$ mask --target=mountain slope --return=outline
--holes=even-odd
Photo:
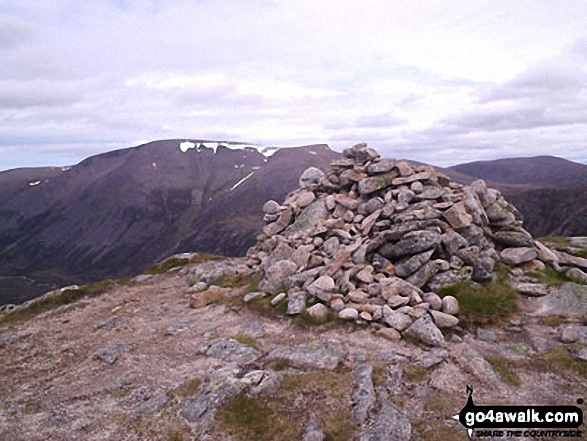
[[[243,229],[235,231],[234,213],[242,213],[243,218],[254,213],[258,216],[267,197],[283,197],[289,190],[276,179],[279,175],[291,176],[287,183],[311,164],[327,164],[337,154],[324,145],[316,149],[317,154],[309,154],[302,148],[293,148],[285,155],[277,153],[276,159],[267,156],[255,148],[231,143],[230,148],[214,143],[192,140],[193,148],[183,150],[180,146],[183,140],[165,140],[91,157],[65,171],[51,172],[34,169],[27,176],[27,170],[4,172],[0,177],[11,184],[12,191],[5,191],[4,203],[0,204],[0,275],[28,275],[40,280],[62,283],[83,282],[136,273],[172,252],[184,238],[195,232],[206,231],[210,239],[223,244],[221,252],[231,255],[244,254],[256,227],[260,231],[261,219],[242,223]],[[231,193],[231,188],[248,176],[258,174],[262,177],[253,179],[257,190],[239,185]],[[36,186],[27,185],[31,179],[39,180],[40,174],[46,177]],[[285,165],[279,157],[290,158]],[[296,155],[307,158],[297,162]],[[289,168],[287,172],[279,171],[283,167]]]
[[[556,157],[548,156],[539,156],[524,158],[511,158],[488,161],[480,161],[463,164],[447,168],[447,169],[493,182],[504,184],[525,184],[537,187],[552,188],[574,188],[587,186],[587,165],[577,163]]]

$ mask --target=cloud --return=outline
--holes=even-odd
[[[0,19],[0,49],[11,49],[24,44],[28,41],[32,40],[35,37],[36,33],[35,27],[31,24],[18,20]]]
[[[367,115],[362,116],[357,119],[355,125],[360,128],[368,128],[389,127],[398,126],[403,124],[408,121],[403,118],[396,117],[390,114],[384,113],[383,114]]]
[[[39,106],[44,107],[57,107],[70,105],[80,100],[83,94],[80,91],[75,89],[72,85],[45,81],[32,81],[0,80],[0,108],[22,109]]]

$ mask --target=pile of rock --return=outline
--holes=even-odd
[[[298,314],[309,304],[308,312],[313,315],[325,315],[331,307],[341,318],[376,323],[392,328],[385,331],[390,338],[400,338],[399,331],[413,334],[431,344],[444,344],[444,339],[438,328],[455,326],[458,322],[458,303],[454,297],[441,298],[435,293],[439,288],[465,281],[485,282],[495,278],[494,267],[498,260],[511,266],[526,265],[543,266],[554,259],[548,249],[536,242],[523,228],[520,213],[495,190],[487,188],[483,180],[478,180],[465,187],[429,166],[415,166],[380,156],[364,143],[343,151],[344,158],[331,164],[331,170],[325,173],[315,168],[307,169],[300,178],[300,188],[290,193],[283,204],[269,200],[263,207],[266,225],[256,245],[247,252],[249,265],[259,269],[264,277],[258,289],[267,294],[287,292],[288,314]]]

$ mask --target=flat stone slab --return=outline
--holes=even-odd
[[[249,346],[244,345],[233,339],[229,338],[219,338],[206,343],[200,346],[200,351],[206,355],[230,363],[236,363],[240,365],[245,365],[255,361],[262,355],[259,351]]]
[[[268,360],[283,359],[287,360],[292,366],[304,369],[323,369],[332,370],[340,364],[346,356],[347,352],[343,345],[336,341],[330,341],[323,343],[308,343],[292,346],[284,346],[274,349],[268,356]]]

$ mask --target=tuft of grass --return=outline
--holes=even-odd
[[[200,389],[202,382],[202,380],[198,378],[193,378],[185,381],[174,389],[167,392],[168,398],[181,397],[191,397],[197,395]]]
[[[513,363],[506,359],[502,357],[494,356],[485,356],[485,358],[499,374],[506,381],[516,387],[521,387],[521,380],[513,368]]]
[[[443,297],[451,295],[458,299],[460,309],[459,316],[461,326],[475,331],[478,327],[494,326],[502,324],[509,320],[517,310],[518,293],[502,279],[484,284],[479,287],[475,287],[467,283],[460,283],[456,285],[438,290],[439,296]]]
[[[317,417],[328,441],[344,441],[353,439],[355,428],[353,422],[350,396],[352,391],[353,382],[350,370],[332,371],[315,371],[283,375],[283,380],[279,387],[271,394],[258,397],[248,397],[243,392],[217,412],[216,419],[219,423],[216,427],[224,434],[228,434],[237,440],[284,441],[301,438],[309,413],[314,413]]]
[[[573,373],[587,380],[587,364],[585,361],[579,360],[572,356],[563,348],[559,347],[555,347],[536,356],[535,360],[540,368],[549,371],[558,373],[563,372]]]
[[[404,376],[405,379],[411,382],[422,382],[426,380],[428,373],[426,369],[416,365],[410,364],[403,366]]]
[[[257,341],[254,338],[247,334],[241,333],[239,333],[229,338],[232,338],[242,344],[256,349],[259,349],[259,345]]]
[[[268,441],[276,439],[277,436],[281,436],[287,433],[291,434],[291,439],[294,439],[295,427],[290,427],[285,419],[279,417],[278,415],[265,398],[249,397],[245,393],[240,393],[225,406],[218,414],[218,416],[228,429],[231,434],[240,440],[251,440]]]
[[[258,290],[258,286],[262,279],[261,275],[257,273],[250,275],[240,273],[232,276],[224,276],[210,283],[211,284],[226,288],[232,288],[230,289],[240,288],[248,285],[248,292],[254,292]]]
[[[117,286],[117,282],[113,280],[108,279],[103,281],[87,284],[82,286],[81,289],[83,295],[92,296],[96,296],[104,293],[113,289]]]
[[[539,323],[543,325],[548,326],[555,328],[567,322],[565,318],[558,316],[545,316],[547,317],[542,317],[539,319]]]
[[[173,257],[166,260],[158,264],[151,267],[144,271],[145,274],[151,274],[155,275],[158,274],[162,274],[166,272],[172,268],[179,267],[187,265],[190,261],[187,259],[177,258]]]
[[[278,359],[271,360],[266,366],[270,369],[272,369],[276,371],[282,371],[287,369],[291,367],[289,360],[281,358],[276,358]]]
[[[552,268],[547,268],[544,270],[531,272],[529,275],[537,280],[550,286],[560,286],[568,282],[581,283],[577,281],[568,277],[563,273],[559,272]]]
[[[460,411],[464,403],[461,395],[450,394],[432,394],[428,397],[424,407],[425,414],[423,416],[424,418],[413,422],[412,426],[420,435],[419,439],[434,441],[442,441],[447,440],[464,441],[469,440],[465,431],[461,429],[459,424],[454,422],[455,427],[448,426],[447,421],[453,422],[451,417]]]

